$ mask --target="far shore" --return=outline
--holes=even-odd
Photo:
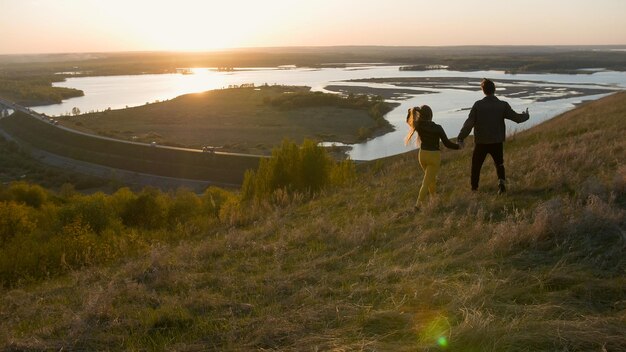
[[[552,82],[501,79],[497,81],[498,85],[497,94],[507,98],[529,99],[540,102],[602,94],[612,93],[619,90],[609,86],[605,89],[593,87],[583,87],[588,84],[578,84],[578,88],[568,88]],[[378,78],[354,80],[348,82],[375,83],[388,84],[390,88],[375,89],[376,94],[391,96],[402,96],[409,91],[414,95],[428,93],[428,92],[412,91],[403,87],[446,89],[454,89],[474,91],[480,91],[480,79],[473,79],[465,77],[401,77],[399,78]],[[361,91],[364,87],[345,86],[339,86],[343,91],[355,93]]]
[[[405,100],[415,95],[423,94],[436,93],[433,91],[422,91],[410,89],[394,88],[378,88],[363,86],[339,85],[329,85],[324,87],[325,90],[345,94],[358,94],[377,95],[383,97],[384,99],[399,100]]]
[[[548,73],[589,74],[597,70],[626,71],[626,51],[607,51],[605,46],[475,46],[432,47],[338,46],[334,47],[298,47],[238,49],[210,52],[147,52],[73,53],[18,55],[0,55],[0,97],[7,99],[25,106],[53,104],[69,97],[82,95],[81,91],[64,89],[52,86],[52,82],[58,82],[71,77],[84,77],[130,75],[186,73],[190,68],[211,67],[226,71],[238,68],[272,67],[285,69],[294,68],[349,68],[358,65],[396,65],[405,69],[416,68],[445,67],[449,70],[464,72],[486,70],[496,70],[511,73]]]

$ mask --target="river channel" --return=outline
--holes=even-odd
[[[209,68],[192,68],[190,74],[157,74],[69,78],[63,82],[55,83],[55,86],[75,88],[84,91],[85,96],[66,100],[62,104],[34,107],[35,111],[53,116],[69,114],[75,106],[83,113],[108,109],[120,109],[174,98],[181,95],[251,83],[256,85],[271,84],[308,86],[317,91],[338,92],[374,92],[383,96],[389,101],[398,102],[399,106],[386,115],[386,119],[395,127],[394,131],[360,144],[351,145],[350,157],[355,160],[371,160],[401,153],[415,148],[415,145],[405,146],[403,140],[408,128],[404,123],[408,107],[425,104],[430,105],[434,113],[434,121],[442,125],[450,138],[457,135],[474,101],[483,97],[479,87],[480,80],[484,77],[492,78],[498,87],[497,94],[519,112],[528,108],[531,114],[531,120],[525,124],[506,123],[509,133],[530,127],[568,110],[581,102],[600,98],[614,91],[626,89],[626,73],[600,70],[592,70],[579,74],[509,74],[499,71],[462,72],[445,70],[401,71],[398,66],[388,66],[363,64],[337,68],[314,69],[293,67],[238,69],[228,72],[222,72]]]

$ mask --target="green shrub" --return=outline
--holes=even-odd
[[[0,247],[15,237],[30,233],[37,227],[33,220],[28,207],[24,205],[11,202],[0,202]]]
[[[80,219],[76,219],[63,227],[59,235],[57,241],[61,244],[60,253],[50,253],[50,259],[57,261],[55,254],[60,255],[59,261],[61,265],[72,269],[93,264],[98,262],[98,241],[91,227]],[[51,271],[54,270],[54,263],[50,263]],[[55,246],[49,246],[52,248]]]
[[[273,150],[271,158],[262,160],[257,170],[246,172],[242,189],[243,200],[264,200],[271,199],[273,193],[279,190],[288,194],[303,194],[310,195],[318,193],[333,182],[340,185],[350,178],[354,169],[348,166],[353,162],[335,163],[324,149],[311,140],[305,140],[300,148],[293,142],[285,140],[280,147]]]
[[[87,196],[76,196],[59,210],[59,219],[63,225],[67,225],[76,221],[79,221],[88,226],[96,233],[100,233],[110,226],[113,221],[114,214],[111,210],[106,197],[102,192]]]
[[[38,208],[45,203],[48,198],[48,194],[46,190],[39,185],[31,184],[24,182],[17,182],[10,185],[8,192],[10,199],[16,202],[25,204],[34,208]]]
[[[330,182],[330,173],[333,166],[333,161],[326,152],[324,148],[319,147],[316,143],[310,140],[305,140],[300,149],[298,174],[296,179],[298,179],[300,183],[297,188],[300,190],[307,191],[304,193],[317,193]]]
[[[165,225],[167,217],[167,201],[162,193],[156,189],[152,188],[146,188],[134,199],[130,200],[126,205],[122,213],[122,221],[126,226],[137,227],[148,229],[156,229]]]
[[[69,185],[62,187],[58,194],[50,194],[41,187],[22,182],[0,188],[0,225],[0,285],[8,286],[63,274],[82,267],[108,262],[114,259],[143,250],[155,242],[168,242],[199,234],[214,226],[221,219],[230,224],[248,223],[254,216],[254,207],[234,194],[212,186],[200,197],[188,190],[180,189],[169,195],[153,188],[147,188],[136,194],[128,188],[122,188],[111,195],[100,193],[85,195],[78,193]]]
[[[235,197],[232,193],[220,188],[212,186],[206,189],[201,198],[202,212],[216,218],[218,217],[223,204],[230,198]]]
[[[226,199],[219,211],[219,218],[221,222],[234,226],[237,225],[242,225],[247,223],[253,218],[252,211],[253,205],[243,200],[241,197],[233,196]]]
[[[133,239],[113,236],[106,231],[104,235],[98,235],[94,233],[90,226],[79,219],[75,219],[58,230],[45,230],[41,229],[14,238],[3,247],[0,247],[0,285],[9,285],[24,281],[41,279],[65,273],[69,271],[96,264],[103,263],[127,253],[129,246],[121,244],[120,242],[132,243]]]
[[[184,189],[179,189],[172,200],[170,200],[170,205],[168,211],[168,223],[175,226],[177,223],[181,223],[196,217],[202,213],[202,205],[200,199],[191,191]]]
[[[126,187],[124,187],[119,189],[108,198],[109,207],[115,215],[118,218],[122,219],[127,210],[137,198],[137,194],[136,194]]]

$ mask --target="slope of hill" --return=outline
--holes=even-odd
[[[7,139],[0,133],[0,183],[4,184],[15,181],[26,181],[36,183],[45,187],[57,189],[66,183],[71,184],[78,190],[96,189],[105,186],[108,182],[105,180],[94,177],[78,174],[57,168],[45,166],[14,142]]]
[[[509,177],[509,194],[497,197],[495,171],[486,162],[480,192],[469,192],[469,169],[471,150],[444,152],[438,197],[416,215],[404,212],[413,205],[422,176],[414,153],[374,163],[353,186],[328,191],[307,202],[293,201],[267,209],[263,216],[240,226],[220,225],[200,238],[183,240],[173,245],[153,245],[147,253],[110,265],[77,270],[63,277],[0,291],[0,346],[8,350],[227,350],[506,351],[626,351],[626,142],[622,135],[626,127],[626,91],[585,105],[512,137],[506,143],[505,160]]]
[[[72,159],[120,169],[153,175],[200,180],[207,180],[220,184],[241,184],[245,170],[256,168],[259,162],[257,157],[208,153],[200,153],[200,150],[178,150],[170,148],[158,148],[152,145],[131,143],[108,139],[104,139],[59,128],[20,112],[18,112],[0,121],[0,127],[19,140],[37,149]]]

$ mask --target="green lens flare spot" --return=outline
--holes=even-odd
[[[437,341],[438,346],[443,347],[445,347],[444,348],[448,346],[448,342],[447,338],[442,336],[443,337],[439,337]]]

